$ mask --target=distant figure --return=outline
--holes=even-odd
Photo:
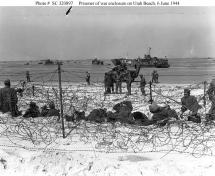
[[[144,77],[142,76],[144,75],[140,75],[140,80],[141,78],[140,83],[140,88],[142,95],[146,96],[144,95],[146,95],[145,92],[146,81]]]
[[[16,117],[17,116],[22,114],[20,113],[22,112],[18,111],[17,102],[18,104],[17,91],[15,89],[10,87],[11,85],[10,80],[8,79],[4,81],[5,87],[0,89],[0,109],[3,113],[10,112],[11,112],[12,117]]]
[[[197,113],[198,113],[198,111],[201,107],[198,103],[196,97],[190,95],[190,90],[188,89],[184,89],[184,95],[181,99],[182,106],[181,109],[182,115],[181,113],[181,117],[185,111],[190,110],[192,114],[189,116],[188,117],[188,121],[193,121],[199,123],[201,122],[201,118],[200,117]]]
[[[105,73],[104,83],[105,87],[105,94],[110,94],[112,90],[113,82],[111,75],[107,73]]]
[[[158,82],[159,75],[157,71],[155,69],[155,74],[154,72],[155,76],[155,83],[159,83]]]
[[[35,102],[30,102],[29,107],[26,111],[24,115],[23,116],[23,117],[28,118],[32,117],[33,118],[41,116],[40,115],[39,107],[37,106]]]
[[[210,84],[209,89],[208,87],[207,94],[209,95],[209,99],[211,102],[211,107],[206,117],[207,122],[208,121],[211,120],[215,120],[215,79],[213,79]]]
[[[29,71],[26,71],[26,78],[27,82],[31,82],[30,79],[30,75]]]
[[[88,72],[86,72],[86,81],[89,86],[90,84],[90,73]]]
[[[155,81],[155,71],[154,69],[151,75],[152,77],[152,81],[150,82],[154,83]]]
[[[152,83],[158,83],[158,79],[159,75],[155,69],[152,73]]]
[[[110,79],[110,83],[111,93],[114,93],[114,81],[112,76],[110,75],[109,74]]]
[[[129,92],[126,94],[131,95],[131,88],[132,80],[131,73],[129,72],[127,72],[126,77],[127,91]]]
[[[58,116],[58,121],[60,118],[60,111],[59,110],[55,108],[55,105],[53,101],[52,100],[49,104],[49,109],[47,114],[46,115],[47,117],[54,116]]]
[[[117,71],[116,76],[116,92],[117,94],[119,89],[119,93],[122,93],[122,84],[120,71]]]
[[[106,72],[104,78],[104,83],[105,93],[107,93],[108,87],[107,80],[108,82],[108,74]]]

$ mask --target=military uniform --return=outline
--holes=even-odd
[[[0,89],[0,109],[3,113],[10,112],[11,112],[11,115],[14,116],[20,115],[20,112],[18,111],[17,104],[18,100],[17,96],[17,92],[14,88],[10,88],[10,80],[6,80],[5,83],[5,87]]]
[[[90,73],[86,72],[86,81],[89,86],[90,84]]]
[[[117,72],[116,77],[116,93],[118,93],[118,89],[121,94],[122,92],[122,85],[121,76],[120,72]]]
[[[209,99],[211,102],[211,106],[209,111],[206,117],[206,120],[215,120],[215,79],[213,79],[210,84],[209,89],[208,87],[207,94],[209,95]]]
[[[141,75],[139,76],[141,77],[140,84],[140,88],[142,95],[145,95],[145,88],[146,82],[145,78]]]
[[[111,93],[111,88],[113,83],[112,78],[110,74],[106,73],[105,76],[104,85],[105,83],[105,93]]]
[[[46,116],[49,117],[54,116],[58,116],[59,118],[60,114],[60,111],[56,109],[49,109]]]
[[[40,115],[39,107],[37,106],[35,102],[30,102],[29,108],[28,108],[23,116],[23,117],[27,118],[32,117],[33,118],[41,116]]]
[[[99,123],[104,122],[107,118],[106,109],[98,108],[100,109],[95,109],[91,111],[89,115],[87,116],[87,120],[94,121]]]
[[[124,122],[127,122],[132,121],[132,117],[131,113],[133,109],[132,103],[129,101],[124,101],[119,103],[115,105],[114,105],[113,109],[117,112],[114,113],[114,117],[116,121],[117,120]]]
[[[188,121],[192,121],[198,123],[202,122],[200,117],[197,113],[198,113],[198,111],[201,107],[198,103],[196,97],[190,95],[190,90],[188,89],[184,89],[184,97],[181,98],[182,108],[181,106],[182,115],[185,111],[189,110],[193,113],[192,114],[188,116]]]
[[[131,73],[128,71],[126,74],[126,81],[128,93],[128,95],[131,95],[131,88],[132,80]]]
[[[108,79],[108,74],[106,73],[105,72],[104,81],[105,93],[107,93],[108,87],[107,81]]]
[[[46,116],[49,116],[47,117],[52,116],[56,116],[60,117],[60,111],[56,109],[55,110],[55,105],[53,101],[49,102],[49,109]]]
[[[46,105],[44,105],[41,109],[41,116],[44,117],[48,114],[48,109]]]
[[[155,69],[152,73],[152,83],[156,81],[155,78]]]
[[[162,126],[166,124],[170,118],[174,118],[178,119],[178,116],[175,110],[172,109],[168,106],[163,107],[159,106],[155,103],[153,103],[153,104],[149,106],[150,112],[153,113],[152,119],[152,123],[157,123],[161,125]]]
[[[30,75],[29,71],[26,71],[26,78],[27,82],[30,82]]]
[[[201,107],[198,103],[196,97],[192,96],[187,96],[189,97],[183,97],[181,100],[182,106],[181,111],[184,112],[187,110],[190,110],[192,113],[192,115],[196,115],[198,112],[198,111]]]
[[[158,79],[159,75],[156,70],[154,73],[155,81],[155,83],[158,83]]]

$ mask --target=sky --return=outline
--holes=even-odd
[[[11,60],[29,60],[52,59],[66,60],[79,59],[90,59],[94,58],[109,59],[121,57],[134,58],[146,54],[150,46],[152,48],[151,53],[152,56],[174,58],[199,57],[215,57],[215,7],[73,7],[69,15],[65,15],[68,7],[0,7],[0,61]]]

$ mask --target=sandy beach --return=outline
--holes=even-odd
[[[9,114],[0,114],[0,169],[1,175],[18,175],[22,176],[33,175],[127,175],[169,175],[170,171],[172,175],[211,175],[215,169],[215,160],[214,156],[215,152],[214,143],[214,125],[205,126],[204,122],[205,112],[207,112],[211,103],[207,100],[206,107],[202,108],[200,112],[202,119],[202,124],[196,124],[185,120],[177,121],[173,119],[171,123],[163,127],[152,125],[146,127],[137,125],[122,124],[118,122],[114,123],[98,123],[85,121],[75,122],[65,122],[66,139],[62,139],[61,123],[57,121],[57,117],[43,117],[23,119],[22,117],[11,118]],[[146,114],[149,118],[153,115],[149,112],[148,105],[149,96],[144,97],[141,94],[137,83],[132,85],[132,96],[125,95],[126,90],[124,85],[123,94],[116,94],[104,95],[104,88],[102,84],[94,84],[89,86],[84,83],[76,83],[63,85],[64,113],[71,113],[69,108],[72,104],[76,109],[84,111],[88,114],[94,109],[99,108],[106,108],[113,112],[112,106],[124,100],[132,101],[133,111],[140,111]],[[187,85],[189,84],[158,84],[153,87],[153,99],[160,105],[168,104],[179,113],[180,111],[180,99],[183,95],[183,88],[187,87],[191,88],[191,94],[196,96],[199,101],[199,104],[203,105],[202,97],[204,93],[203,84]],[[19,97],[19,109],[24,112],[32,100],[40,107],[46,103],[49,99],[55,100],[58,109],[59,107],[57,96],[58,89],[56,85],[52,85],[36,86],[35,96],[32,95],[30,83],[28,87],[24,93],[24,97]],[[148,86],[145,93],[149,94]]]

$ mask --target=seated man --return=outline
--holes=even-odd
[[[133,112],[132,115],[134,122],[136,125],[140,125],[147,126],[153,124],[152,121],[149,120],[147,116],[143,113],[139,111],[135,111],[137,112]]]
[[[103,108],[105,109],[100,108],[98,109],[93,109],[90,113],[86,118],[87,120],[92,121],[99,123],[104,122],[107,120],[107,109]]]
[[[163,107],[159,106],[155,103],[154,103],[148,107],[150,108],[149,109],[152,114],[153,112],[152,120],[150,120],[154,123],[157,123],[161,125],[162,126],[163,126],[167,123],[170,118],[174,118],[178,119],[178,116],[175,110],[171,109],[169,105]]]
[[[41,116],[40,115],[39,107],[37,106],[35,102],[30,102],[29,107],[26,111],[24,115],[23,116],[23,117],[28,118],[32,117],[33,118]]]
[[[113,117],[111,117],[112,119],[109,118],[110,121],[115,121],[128,122],[132,122],[133,120],[132,113],[133,107],[131,102],[129,101],[123,101],[119,103],[115,105],[114,105],[113,109],[117,112],[115,112]]]
[[[85,113],[86,112],[82,111],[83,112],[76,110],[77,109],[73,106],[72,105],[70,113],[65,115],[64,118],[65,116],[66,121],[72,121],[72,122],[76,121],[85,120],[86,118],[85,117]]]
[[[47,105],[45,105],[41,107],[41,116],[44,117],[48,114],[49,109],[48,109]]]
[[[60,111],[55,108],[55,105],[53,101],[52,100],[49,104],[49,109],[46,115],[47,117],[54,116],[58,116],[60,119]]]
[[[190,95],[190,90],[188,89],[184,89],[184,95],[181,99],[182,106],[181,109],[182,115],[181,113],[181,117],[185,111],[189,110],[193,113],[189,116],[188,117],[188,121],[191,121],[199,123],[201,122],[200,116],[197,114],[199,109],[202,107],[198,104],[196,97]]]

